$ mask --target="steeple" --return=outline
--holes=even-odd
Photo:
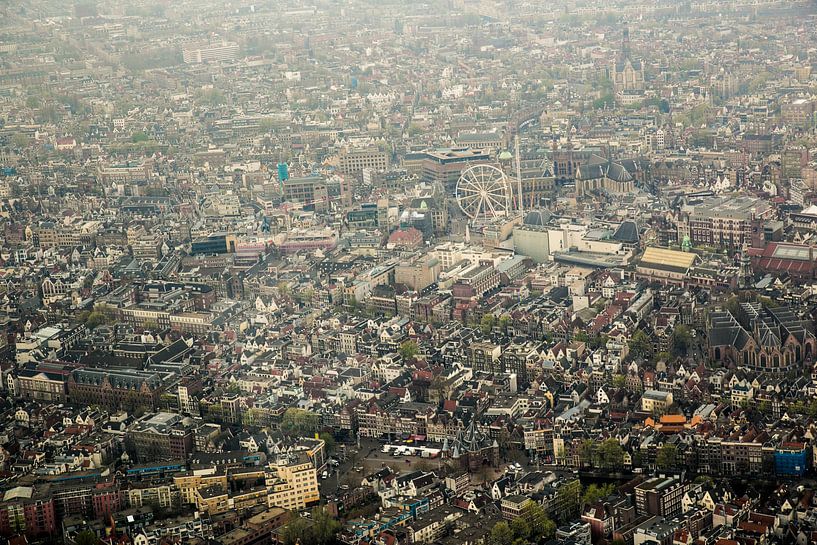
[[[629,30],[625,23],[623,30],[622,39],[622,43],[620,56],[622,61],[626,60],[630,58],[630,47]]]

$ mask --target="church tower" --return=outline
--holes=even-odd
[[[614,88],[616,95],[635,92],[643,91],[645,86],[645,82],[643,65],[641,61],[632,58],[629,29],[625,24],[622,31],[622,41],[620,50],[615,63],[612,68],[612,77]]]

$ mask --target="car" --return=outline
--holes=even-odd
[[[339,486],[340,491],[341,490],[343,490],[345,491],[350,489],[350,486],[346,484],[343,484]]]

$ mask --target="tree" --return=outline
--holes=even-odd
[[[724,308],[729,311],[732,315],[737,317],[740,312],[741,307],[740,306],[741,301],[738,295],[733,295],[726,300],[724,304]]]
[[[672,353],[677,356],[685,356],[692,341],[692,337],[689,329],[686,325],[680,324],[674,328],[672,336]]]
[[[227,392],[233,394],[237,394],[241,393],[241,389],[238,383],[236,382],[228,385],[226,389]]]
[[[503,333],[507,336],[509,327],[512,321],[510,316],[503,314],[499,319],[499,325]]]
[[[80,317],[88,329],[94,329],[99,326],[113,323],[116,318],[114,313],[110,308],[103,305],[97,305],[90,313],[84,314]]]
[[[220,105],[224,102],[224,98],[223,94],[219,91],[215,89],[207,89],[209,90],[204,90],[199,93],[199,100],[204,104],[213,107]]]
[[[324,441],[325,447],[326,452],[331,454],[335,451],[336,447],[336,441],[333,435],[329,433],[324,432],[320,434],[320,439]]]
[[[483,335],[488,335],[492,330],[495,324],[495,319],[494,315],[490,313],[486,313],[486,314],[482,316],[480,323],[480,329]]]
[[[514,538],[514,533],[506,521],[502,521],[495,524],[491,530],[489,540],[490,545],[511,545]]]
[[[88,530],[84,530],[79,532],[74,539],[74,545],[96,545],[100,543],[100,541],[96,534],[92,531]]]
[[[582,488],[580,480],[577,478],[561,484],[556,491],[558,511],[556,513],[556,518],[563,523],[567,522],[578,516],[581,505],[581,498]]]
[[[435,375],[429,387],[430,392],[434,393],[437,401],[439,401],[447,398],[448,394],[448,382],[445,377],[442,373]]]
[[[600,500],[609,496],[615,492],[615,485],[611,483],[611,484],[602,485],[590,484],[586,489],[582,497],[582,505],[593,505]]]
[[[336,520],[323,508],[315,508],[312,513],[312,518],[315,528],[316,545],[324,545],[333,541],[341,527],[340,523]]]
[[[340,523],[332,517],[323,507],[313,508],[311,520],[298,516],[291,519],[283,528],[281,533],[284,545],[326,545],[334,541],[334,539],[341,527]]]
[[[525,506],[522,511],[521,518],[525,519],[530,529],[529,534],[530,541],[537,542],[543,538],[550,539],[555,533],[555,525],[552,520],[548,517],[542,505],[538,502],[530,501]],[[515,537],[521,538],[520,535]]]
[[[606,346],[609,339],[607,335],[603,334],[597,335],[590,337],[589,345],[591,349],[595,350]]]
[[[669,361],[671,357],[670,353],[665,351],[661,351],[656,354],[656,361],[662,361],[667,362]]]
[[[148,320],[144,322],[144,329],[148,331],[155,331],[159,329],[159,324],[154,320]]]
[[[143,131],[135,131],[131,136],[131,142],[134,143],[138,143],[147,142],[149,139],[147,134]]]
[[[677,447],[672,444],[664,444],[656,455],[656,464],[659,469],[666,470],[676,467],[677,461]]]
[[[633,335],[628,344],[629,349],[634,358],[642,359],[646,359],[652,354],[652,345],[649,338],[646,333],[639,329]]]
[[[284,414],[280,427],[283,432],[295,434],[312,434],[318,431],[320,423],[319,415],[303,409],[293,408],[288,408]]]
[[[399,348],[399,353],[404,360],[411,360],[415,358],[419,353],[419,347],[416,341],[412,340],[407,340],[402,343]]]
[[[817,417],[817,400],[812,400],[809,404],[807,408],[807,413],[809,417],[813,418]]]
[[[615,104],[615,100],[613,94],[605,94],[605,95],[593,101],[592,107],[595,109],[613,108]]]
[[[599,446],[598,451],[599,465],[608,469],[616,469],[622,467],[624,456],[624,451],[617,439],[612,438],[604,440]]]
[[[622,374],[617,374],[613,376],[612,383],[614,387],[618,389],[623,388],[626,386],[626,376]]]
[[[527,541],[531,534],[531,528],[526,517],[522,516],[512,519],[510,526],[516,540],[520,540]]]
[[[25,148],[29,145],[30,141],[29,137],[22,133],[14,133],[11,137],[11,142],[12,146],[16,149],[21,149]]]
[[[592,465],[595,459],[596,445],[595,441],[591,439],[588,439],[583,441],[579,447],[578,452],[580,461],[580,465]]]

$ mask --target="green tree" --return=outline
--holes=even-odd
[[[438,401],[448,398],[448,393],[449,385],[447,379],[442,373],[435,375],[429,387],[429,391],[434,393],[437,401]]]
[[[143,131],[135,131],[131,136],[131,142],[134,143],[138,143],[147,142],[149,139],[147,134]]]
[[[730,312],[733,316],[737,316],[740,311],[740,305],[741,301],[738,295],[733,295],[728,298],[724,303],[724,308]]]
[[[303,409],[293,408],[288,408],[284,414],[280,426],[282,431],[289,433],[305,435],[306,434],[313,434],[318,431],[320,423],[320,418],[318,414]]]
[[[511,520],[510,527],[513,533],[515,540],[520,540],[527,541],[531,534],[531,528],[526,517],[521,516]]]
[[[503,334],[507,335],[509,327],[512,321],[511,317],[505,314],[503,314],[499,319],[499,325],[503,333]]]
[[[237,394],[241,393],[241,389],[238,383],[236,382],[228,385],[226,389],[227,392],[233,394]]]
[[[154,320],[148,320],[144,322],[144,329],[148,331],[155,331],[159,329],[159,324]]]
[[[218,106],[224,103],[224,97],[222,93],[218,90],[214,89],[210,89],[206,90],[202,90],[199,94],[198,98],[201,103],[213,107]]]
[[[97,305],[91,312],[82,314],[80,318],[85,324],[88,329],[94,329],[101,325],[109,325],[116,321],[116,315],[113,309],[104,305]]]
[[[408,340],[401,343],[398,351],[401,356],[404,360],[411,360],[415,358],[419,353],[419,347],[416,341],[412,340]]]
[[[665,470],[675,468],[677,463],[677,447],[672,444],[666,444],[661,447],[656,456],[656,464],[659,469]]]
[[[556,492],[557,500],[557,504],[560,510],[556,514],[557,519],[563,523],[573,520],[579,514],[582,490],[581,481],[577,478],[564,483],[559,486]]]
[[[628,345],[630,352],[634,358],[643,359],[648,359],[652,352],[652,344],[647,334],[640,329],[635,332],[630,340],[629,339]]]
[[[529,535],[530,541],[537,542],[544,538],[549,539],[554,536],[556,527],[552,520],[548,517],[542,505],[537,502],[531,501],[526,504],[522,512],[521,518],[525,518],[530,529]]]
[[[512,545],[514,538],[514,533],[508,523],[502,520],[494,525],[491,530],[489,540],[490,545]]]
[[[592,106],[595,109],[613,108],[615,105],[615,100],[613,94],[607,94],[593,101]]]
[[[623,388],[625,387],[626,383],[626,376],[622,374],[617,374],[613,376],[612,383],[614,387],[618,389]]]
[[[482,316],[480,323],[480,329],[483,335],[488,335],[492,330],[496,322],[494,315],[490,313],[487,313]]]
[[[588,439],[581,442],[578,451],[580,465],[584,466],[589,465],[593,465],[595,459],[596,447],[596,443],[593,439]]]
[[[593,505],[600,500],[609,496],[615,492],[615,485],[611,483],[612,484],[601,485],[591,484],[586,488],[582,497],[582,505]]]
[[[326,432],[320,433],[320,438],[325,442],[325,448],[326,452],[331,454],[335,451],[336,447],[336,441],[333,435]]]
[[[662,361],[667,362],[669,361],[671,357],[670,353],[665,351],[661,351],[656,354],[656,361]]]
[[[326,545],[334,541],[334,539],[341,527],[340,523],[332,517],[323,507],[313,508],[311,520],[298,516],[293,517],[283,528],[281,532],[284,545]]]
[[[14,133],[11,137],[11,142],[12,146],[16,149],[23,149],[27,147],[31,141],[28,136],[22,133]]]
[[[685,356],[692,341],[692,337],[689,329],[686,325],[680,324],[674,328],[672,336],[672,354],[676,356]]]
[[[605,440],[599,445],[598,450],[599,466],[609,469],[615,469],[619,468],[623,465],[624,455],[624,451],[619,442],[615,438],[610,438]]]
[[[332,542],[337,534],[341,527],[340,523],[336,520],[323,508],[317,508],[312,511],[312,519],[316,528],[315,529],[316,545],[324,545]]]
[[[96,534],[92,531],[88,530],[84,530],[79,532],[74,539],[74,545],[98,545],[100,541]]]

